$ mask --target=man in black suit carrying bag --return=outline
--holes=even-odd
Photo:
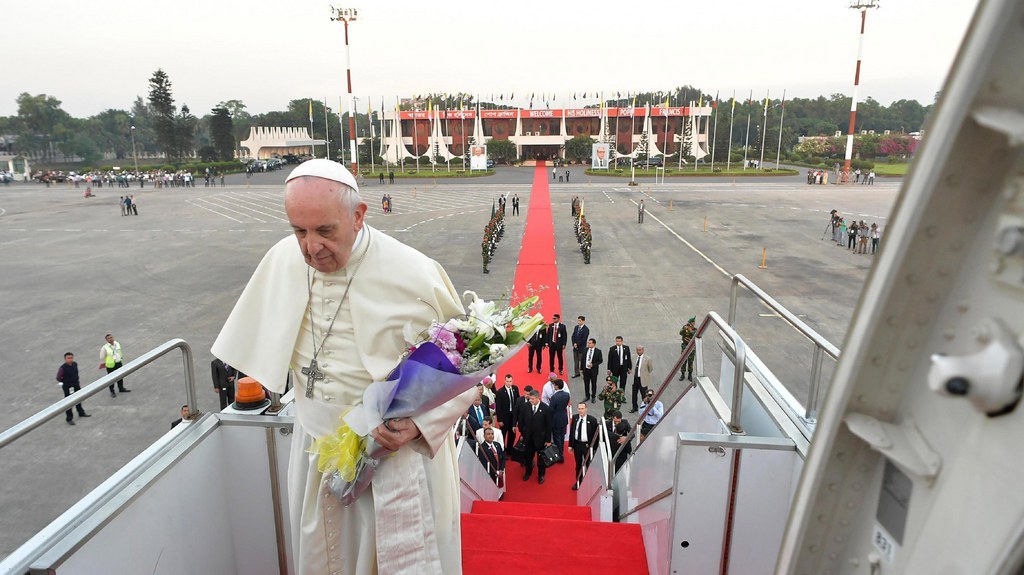
[[[578,407],[578,414],[573,416],[570,426],[570,438],[569,445],[574,455],[576,475],[576,481],[572,488],[574,490],[578,489],[582,480],[584,471],[589,465],[592,458],[590,447],[598,432],[598,423],[595,417],[587,414],[587,406],[586,402],[579,402]]]
[[[538,472],[538,483],[543,484],[546,468],[540,453],[544,448],[551,444],[551,432],[552,426],[550,408],[540,402],[540,394],[535,390],[530,392],[528,405],[523,409],[519,417],[519,430],[525,445],[525,454],[524,463],[526,471],[523,477],[524,482],[532,476],[535,458],[537,462]]]

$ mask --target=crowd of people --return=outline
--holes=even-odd
[[[879,224],[875,223],[868,224],[864,220],[847,222],[836,210],[832,210],[830,227],[833,241],[840,247],[844,247],[856,254],[875,254],[878,249],[883,230]]]
[[[579,316],[571,334],[557,313],[549,322],[528,340],[528,373],[542,375],[547,368],[547,378],[541,383],[526,385],[521,392],[512,374],[505,374],[503,386],[497,388],[494,375],[487,377],[478,385],[476,398],[463,417],[462,433],[499,487],[504,486],[508,460],[519,463],[523,471],[523,481],[528,481],[536,470],[538,482],[543,485],[547,468],[567,461],[565,446],[571,451],[575,464],[575,480],[571,489],[578,489],[597,446],[600,424],[605,426],[612,454],[618,452],[615,465],[619,469],[631,454],[635,436],[641,441],[657,425],[664,413],[664,405],[656,400],[653,387],[654,361],[641,344],[632,349],[619,335],[605,352],[598,347],[596,339],[591,337],[585,316]],[[573,404],[566,374],[570,369],[574,378],[583,378],[584,397]],[[623,417],[623,410],[628,403],[630,414],[645,412],[643,419],[632,424]],[[693,334],[693,318],[681,331],[684,349]],[[603,409],[599,414],[589,411],[599,400]],[[602,375],[604,383],[599,392],[596,380]],[[638,433],[631,435],[634,425],[639,426]],[[567,349],[572,354],[567,363],[565,356]]]
[[[65,183],[76,188],[83,186],[101,188],[105,186],[123,188],[129,188],[135,183],[144,188],[148,184],[158,188],[195,187],[195,175],[189,170],[166,171],[159,169],[137,172],[124,171],[102,171],[96,170],[82,173],[57,171],[40,171],[33,174],[33,180],[44,183],[49,187],[55,183]],[[222,188],[225,184],[223,173],[219,173],[214,169],[208,168],[204,175],[207,187],[216,186],[218,177]]]

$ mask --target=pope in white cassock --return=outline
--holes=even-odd
[[[256,379],[273,392],[284,393],[288,372],[295,384],[296,419],[288,471],[288,491],[296,574],[461,573],[459,482],[452,426],[472,402],[475,388],[432,411],[410,418],[391,421],[371,432],[376,442],[395,453],[383,459],[368,490],[347,508],[329,491],[309,449],[315,438],[334,434],[346,409],[360,403],[369,383],[385,379],[404,351],[403,326],[410,321],[415,333],[427,328],[433,319],[445,320],[465,312],[448,277],[440,265],[414,249],[364,224],[367,205],[361,201],[354,178],[342,165],[326,160],[310,160],[295,168],[285,183],[285,210],[294,232],[271,248],[257,268],[212,348],[212,354]]]

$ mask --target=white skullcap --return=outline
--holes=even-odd
[[[358,192],[358,186],[355,179],[349,170],[339,163],[331,160],[323,159],[312,159],[304,162],[294,169],[286,179],[286,183],[298,177],[309,176],[317,177],[341,183]]]

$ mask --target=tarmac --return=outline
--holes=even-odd
[[[9,407],[0,414],[0,429],[6,429],[63,397],[54,376],[65,351],[75,352],[84,385],[101,377],[99,351],[106,333],[114,334],[129,360],[175,337],[185,338],[194,350],[199,406],[203,412],[220,408],[207,368],[212,358],[208,349],[265,250],[291,232],[282,205],[285,170],[264,174],[227,176],[225,187],[167,188],[93,188],[94,198],[83,198],[84,186],[15,184],[0,189],[0,363],[6,376],[0,385]],[[644,180],[632,188],[626,179],[584,175],[582,167],[572,167],[570,181],[551,184],[560,284],[541,288],[560,291],[561,310],[541,309],[546,317],[558,310],[570,327],[583,315],[603,350],[620,334],[628,346],[644,345],[655,366],[656,380],[672,379],[675,393],[684,388],[669,371],[680,353],[678,330],[691,315],[700,319],[712,309],[727,318],[732,274],[744,274],[840,349],[873,257],[854,254],[824,238],[830,210],[885,226],[898,192],[899,180],[880,179],[874,186],[807,186],[804,176]],[[4,557],[168,430],[185,399],[181,360],[173,353],[125,380],[132,393],[112,398],[104,392],[84,402],[93,417],[68,427],[61,416],[3,450],[0,479],[0,557]],[[397,180],[393,186],[368,179],[361,192],[369,208],[367,222],[441,262],[458,290],[473,290],[486,300],[506,297],[511,290],[534,169],[502,167],[487,178]],[[812,345],[745,292],[739,299],[736,325],[741,336],[799,400],[807,397]],[[484,276],[478,244],[499,195],[519,195],[523,216],[507,215],[505,236]],[[584,212],[593,229],[593,261],[586,266],[572,233],[571,197],[584,197]],[[719,338],[708,332],[704,365],[715,375],[720,361]],[[134,193],[140,215],[120,216],[117,198]],[[394,214],[382,214],[380,199],[385,191],[393,196]],[[644,224],[637,223],[637,204],[642,198],[647,209]],[[572,397],[582,397],[581,379],[571,379]],[[825,361],[822,380],[827,381],[834,363]]]

